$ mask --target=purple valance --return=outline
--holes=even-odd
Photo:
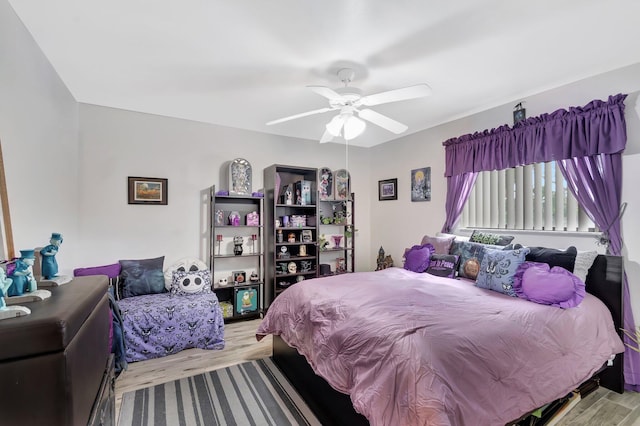
[[[611,154],[624,151],[627,139],[624,113],[626,93],[608,97],[608,101],[594,100],[583,107],[572,107],[568,109],[560,109],[552,113],[526,119],[511,127],[507,125],[450,139],[444,142],[446,158],[445,176],[449,177],[466,173],[490,170],[499,170],[529,164],[602,154]]]

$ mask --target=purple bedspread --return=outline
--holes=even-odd
[[[224,349],[224,324],[221,310],[215,293],[210,293],[190,295],[173,295],[169,293],[138,296],[123,299],[117,302],[122,312],[124,337],[126,348],[126,361],[131,362],[166,356],[188,348],[219,349]]]
[[[610,313],[598,299],[589,294],[577,308],[565,309],[538,304],[476,287],[471,282],[415,273],[399,268],[391,268],[380,271],[355,273],[303,281],[289,288],[274,300],[258,330],[257,335],[276,334],[306,357],[315,371],[339,391],[349,394],[356,410],[366,416],[372,425],[502,425],[566,394],[594,374],[612,355],[623,351],[624,347],[614,328]]]

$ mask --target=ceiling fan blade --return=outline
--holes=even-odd
[[[313,86],[311,85],[307,87],[316,93],[330,100],[335,101],[342,101],[344,97],[332,89],[324,86]]]
[[[398,89],[382,92],[362,97],[357,103],[358,105],[373,106],[387,103],[424,97],[430,95],[433,90],[425,83],[416,85]]]
[[[407,126],[375,111],[370,109],[364,109],[358,112],[360,118],[368,121],[393,133],[398,134],[402,133],[408,129]]]
[[[322,143],[326,143],[332,141],[334,137],[328,130],[325,130],[325,131],[321,138],[319,142]]]
[[[266,125],[271,125],[276,124],[295,119],[301,118],[307,116],[326,112],[331,111],[337,109],[332,107],[327,107],[319,109],[310,111],[298,114],[267,122]]]

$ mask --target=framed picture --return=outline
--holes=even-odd
[[[350,176],[349,172],[345,169],[340,169],[335,171],[334,176],[334,200],[348,200],[350,197]]]
[[[128,204],[148,204],[167,205],[167,189],[168,179],[162,178],[130,177],[128,177]]]
[[[392,179],[379,180],[379,201],[386,200],[397,200],[397,178]]]
[[[422,168],[411,170],[411,201],[430,201],[431,197],[431,178],[430,167],[426,167]]]

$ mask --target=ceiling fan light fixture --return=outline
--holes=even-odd
[[[347,120],[344,125],[344,139],[349,140],[353,139],[357,137],[363,133],[366,127],[366,123],[358,117],[351,115]]]
[[[332,136],[337,137],[341,135],[342,128],[346,118],[343,114],[338,114],[326,125],[326,129]]]

